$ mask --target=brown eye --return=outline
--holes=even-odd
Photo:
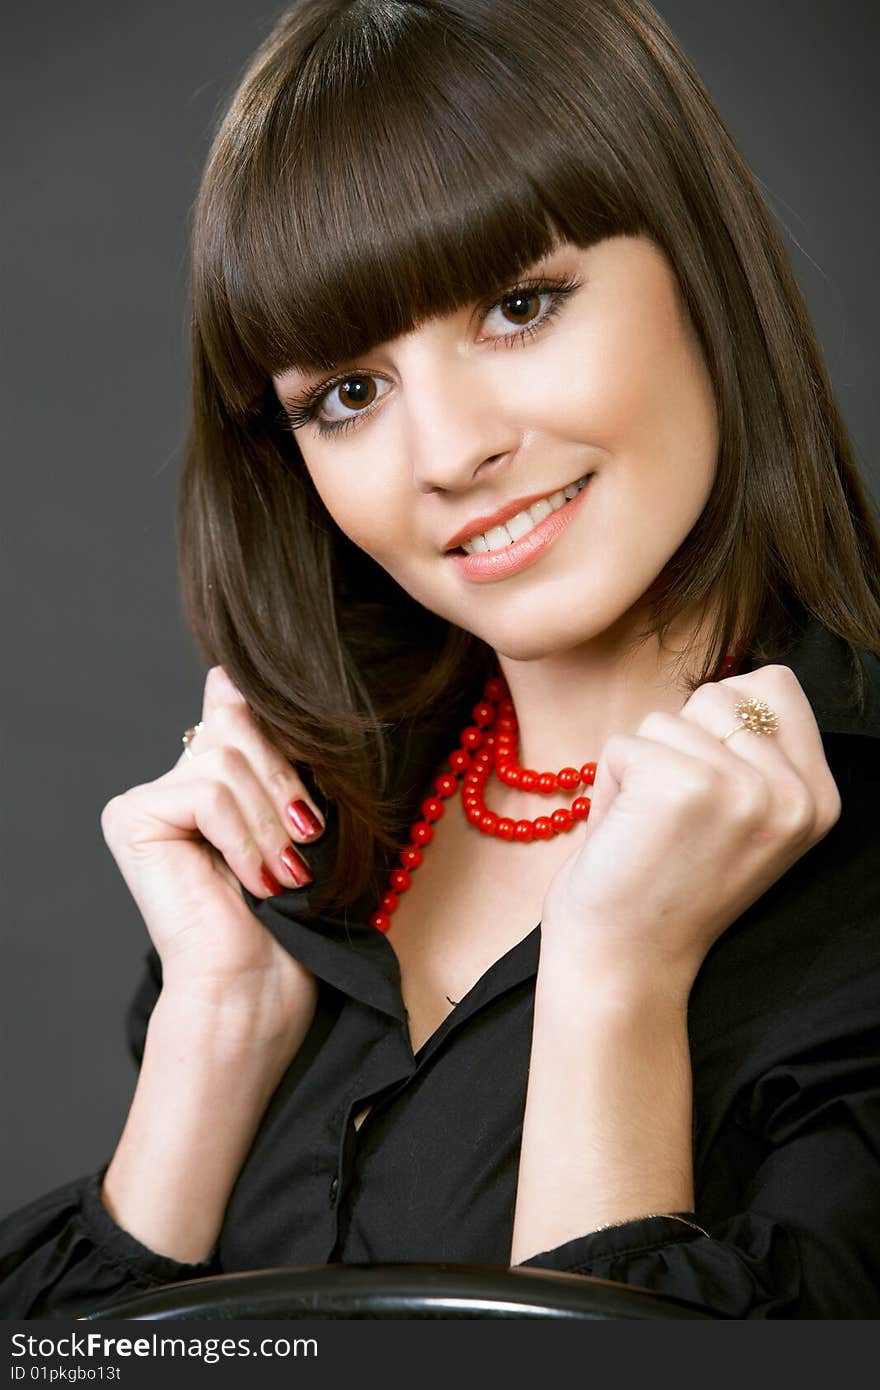
[[[535,304],[537,313],[539,311],[541,295],[534,291],[517,291],[505,297],[500,303],[505,309],[509,306],[512,311],[514,323],[518,326],[530,322],[536,315],[529,312],[529,306]]]
[[[338,399],[341,404],[347,408],[358,410],[370,405],[376,396],[375,382],[369,377],[358,376],[347,379],[337,384]]]

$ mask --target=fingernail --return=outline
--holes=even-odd
[[[312,838],[323,832],[323,826],[306,802],[300,799],[295,799],[290,802],[286,809],[289,818],[295,830],[301,835]]]
[[[260,878],[267,892],[272,896],[277,896],[283,891],[281,885],[270,871],[263,865],[260,871]]]
[[[302,886],[312,881],[314,876],[306,863],[292,846],[288,846],[281,851],[280,858],[298,886]]]

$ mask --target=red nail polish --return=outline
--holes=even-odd
[[[293,799],[286,808],[288,817],[298,833],[311,838],[321,833],[323,829],[322,825],[306,802],[301,799]]]
[[[299,887],[314,880],[311,871],[306,863],[292,846],[287,846],[280,854],[281,859]]]
[[[267,892],[272,896],[277,896],[283,891],[281,885],[268,869],[262,865],[260,872],[260,878]]]

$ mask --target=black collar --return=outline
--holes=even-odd
[[[809,618],[792,636],[780,660],[794,671],[810,703],[821,733],[853,733],[876,737],[880,736],[880,662],[874,654],[862,648],[858,653],[865,680],[865,704],[860,710],[854,702],[852,687],[852,666],[847,645],[814,618]]]

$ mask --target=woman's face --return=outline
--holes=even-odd
[[[288,406],[319,389],[314,418],[293,431],[314,485],[338,526],[425,607],[477,635],[502,654],[527,661],[595,638],[626,618],[694,526],[708,498],[716,468],[717,420],[710,378],[671,266],[655,244],[643,237],[612,237],[585,250],[566,242],[528,270],[502,297],[429,322],[341,367],[329,378],[286,372],[274,378],[279,399]],[[589,475],[587,485],[569,501],[562,490]],[[554,298],[554,284],[569,284],[569,291]],[[319,425],[346,427],[323,435]]]

